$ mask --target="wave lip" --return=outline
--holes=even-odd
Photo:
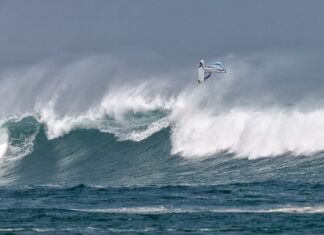
[[[1,159],[8,152],[19,152],[17,146],[11,144],[16,141],[24,142],[26,146],[18,145],[23,149],[32,151],[31,146],[38,131],[35,130],[33,135],[23,133],[23,126],[31,122],[38,128],[43,124],[49,141],[65,135],[76,129],[94,129],[115,135],[119,141],[129,140],[139,142],[168,127],[171,129],[171,155],[178,155],[188,158],[204,158],[226,152],[233,154],[238,157],[245,157],[249,159],[264,157],[278,156],[288,153],[292,155],[312,155],[324,150],[324,118],[324,110],[305,112],[294,110],[271,110],[253,111],[238,109],[234,109],[217,113],[192,111],[188,112],[178,111],[176,108],[170,111],[158,110],[141,113],[126,113],[121,121],[107,116],[96,116],[91,113],[77,116],[59,116],[52,110],[44,110],[38,117],[26,117],[35,121],[29,121],[24,118],[17,120],[9,120],[10,125],[4,123],[0,130],[0,155]],[[24,134],[12,136],[15,131]]]
[[[191,93],[189,88],[177,96],[164,96],[151,94],[148,89],[138,89],[132,88],[128,91],[113,92],[104,99],[101,104],[84,113],[71,115],[61,114],[50,107],[41,109],[39,113],[18,119],[12,119],[2,124],[0,134],[0,158],[17,160],[16,156],[27,156],[21,164],[12,164],[6,168],[2,163],[1,172],[15,166],[12,175],[17,174],[22,183],[33,177],[35,183],[55,183],[54,181],[46,182],[45,178],[62,182],[64,177],[72,178],[79,183],[92,183],[86,169],[95,169],[113,182],[122,184],[144,182],[159,183],[162,178],[175,180],[170,175],[178,174],[177,183],[187,177],[185,171],[191,176],[197,175],[196,181],[200,182],[198,175],[207,176],[214,174],[222,175],[224,168],[220,169],[219,164],[236,160],[231,157],[253,159],[285,155],[291,156],[302,155],[311,155],[324,150],[324,110],[317,109],[304,112],[296,109],[264,108],[259,110],[244,108],[224,108],[217,103],[208,103],[208,94],[204,96],[207,88],[202,88]],[[210,157],[211,166],[199,165],[212,170],[205,172],[192,162],[188,163],[187,159],[205,160]],[[127,94],[138,99],[125,98]],[[129,177],[130,172],[139,177]],[[121,107],[118,106],[120,100]]]
[[[149,137],[153,134],[160,131],[161,130],[168,127],[169,126],[169,122],[167,118],[162,118],[159,120],[154,122],[148,126],[145,130],[141,131],[133,131],[125,136],[124,139],[127,140],[127,139],[138,142],[143,140]],[[120,138],[121,140],[124,138]]]

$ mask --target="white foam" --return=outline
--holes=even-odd
[[[175,213],[181,213],[190,212],[193,210],[189,210],[178,208],[169,208],[162,206],[153,207],[155,206],[151,207],[132,207],[112,208],[105,208],[85,209],[71,209],[73,210],[85,212],[94,213],[109,213],[128,214],[156,214]]]
[[[100,113],[105,114],[118,120],[122,121],[124,118],[124,113],[131,112],[135,113],[152,111],[157,110],[167,110],[171,108],[173,104],[174,100],[173,96],[169,97],[163,96],[162,87],[156,87],[156,85],[144,83],[144,84],[138,86],[117,88],[108,92],[108,93],[101,102],[100,107]]]
[[[260,211],[261,213],[265,212],[272,213],[324,213],[324,206],[315,206],[313,207],[285,207],[272,209]]]
[[[216,113],[195,111],[185,115],[179,114],[174,115],[173,120],[175,124],[172,133],[172,153],[181,155],[189,158],[204,157],[212,155],[224,151],[228,151],[240,156],[244,156],[253,159],[260,157],[277,156],[289,152],[295,155],[309,155],[324,150],[324,110],[316,110],[308,112],[303,112],[295,110],[286,110],[274,109],[255,111],[240,109],[232,109],[232,110]]]
[[[34,142],[39,130],[39,128],[37,128],[34,133],[29,136],[20,135],[19,138],[20,138],[19,143],[14,145],[11,143],[9,144],[7,152],[10,157],[6,159],[9,161],[13,161],[23,157],[27,155],[33,151],[34,143]]]
[[[247,157],[251,159],[262,157],[276,156],[287,153],[295,155],[309,155],[324,150],[324,120],[324,111],[320,109],[310,109],[306,112],[297,109],[277,109],[254,107],[254,109],[248,109],[238,105],[228,105],[224,100],[227,92],[234,94],[233,90],[240,88],[239,84],[251,85],[251,67],[244,63],[238,65],[236,61],[245,61],[237,58],[224,79],[212,80],[205,84],[198,86],[190,82],[176,95],[167,92],[172,89],[164,84],[164,79],[159,79],[158,83],[152,80],[140,81],[137,75],[136,84],[128,81],[127,85],[119,86],[111,86],[104,96],[97,96],[98,100],[91,102],[91,106],[80,114],[55,113],[54,108],[60,105],[54,102],[55,95],[50,95],[40,103],[40,121],[46,124],[47,134],[48,139],[58,138],[77,128],[95,128],[101,131],[113,133],[121,140],[129,139],[135,141],[140,141],[170,125],[172,130],[172,154],[178,154],[187,158],[203,158],[215,155],[220,152],[227,151],[241,157]],[[56,82],[52,84],[53,90],[57,89],[62,93],[74,94],[69,89],[78,89],[70,84],[76,84],[78,76],[82,75],[82,68],[86,67],[87,74],[93,72],[93,66],[104,58],[83,60],[64,69],[59,74],[66,78],[62,80],[48,67],[31,69],[24,81],[29,82],[30,78],[37,74],[36,84],[50,73]],[[155,120],[145,122],[139,128],[130,122],[125,121],[125,113],[147,113],[155,110],[166,110],[171,111],[171,116],[163,118],[159,117]],[[269,72],[269,68],[260,67],[252,81],[264,81],[263,72]],[[0,156],[2,156],[8,147],[4,133],[0,144]],[[107,116],[113,118],[117,124],[112,125],[102,120]],[[248,87],[243,88],[240,94],[250,94]],[[50,99],[55,103],[46,107]],[[81,80],[88,86],[88,79]],[[276,66],[278,60],[271,60]],[[64,84],[71,78],[73,82]]]
[[[198,207],[180,208],[160,206],[151,206],[153,207],[147,206],[149,207],[132,207],[110,208],[99,208],[77,209],[72,209],[70,210],[92,213],[111,213],[116,214],[114,213],[121,214],[159,214],[182,213],[203,213],[207,212],[214,213],[304,213],[308,214],[317,213],[324,213],[324,206],[317,206],[299,207],[285,206],[273,208],[266,208],[262,209],[256,208],[228,208]]]
[[[100,122],[96,120],[100,116],[95,116],[90,112],[83,115],[79,115],[75,116],[69,115],[60,116],[53,110],[51,106],[43,108],[40,113],[40,117],[39,121],[46,124],[46,132],[48,139],[52,139],[60,137],[66,134],[75,129],[80,128],[87,129],[91,128],[95,128],[100,129]]]
[[[153,119],[148,117],[140,122],[136,121],[134,116],[133,119],[127,121],[123,118],[115,120],[107,120],[107,117],[105,113],[98,113],[94,114],[93,111],[87,113],[83,115],[75,116],[58,116],[53,109],[49,108],[44,108],[41,113],[39,121],[46,124],[46,134],[48,139],[52,139],[60,137],[68,133],[73,130],[78,129],[88,129],[93,128],[103,132],[107,132],[116,135],[120,140],[124,140],[141,141],[145,139],[164,128],[168,127],[169,125],[167,118],[160,118],[158,117]]]
[[[166,119],[168,118],[163,118],[159,120],[155,122],[154,122],[147,127],[144,131],[133,131],[127,135],[126,135],[125,139],[129,139],[137,142],[141,141],[149,137],[153,134],[160,131],[161,130],[168,127],[169,125],[169,121]]]
[[[27,230],[24,228],[0,228],[0,232],[17,232]]]
[[[187,158],[204,158],[226,151],[234,154],[239,157],[245,157],[252,159],[281,155],[287,153],[295,155],[310,155],[324,150],[324,110],[318,109],[303,111],[297,109],[272,108],[254,109],[231,107],[233,108],[224,108],[217,100],[217,96],[211,101],[208,95],[209,87],[201,87],[185,90],[176,97],[170,96],[162,96],[149,91],[148,87],[143,86],[117,90],[108,94],[102,101],[100,105],[90,110],[85,114],[76,116],[59,116],[51,109],[42,109],[40,120],[47,125],[47,135],[49,139],[57,138],[77,128],[95,128],[101,131],[113,133],[121,140],[141,141],[164,128],[171,126],[172,132],[172,154],[177,154]],[[126,113],[142,113],[146,115],[155,110],[170,110],[172,115],[164,117],[157,117],[145,120],[141,123],[125,118]],[[114,118],[115,124],[104,120],[107,115]],[[137,119],[136,114],[132,118]]]
[[[290,75],[284,77],[278,71],[295,71],[303,63],[300,56],[266,51],[245,56],[228,55],[227,59],[228,73],[221,79],[217,77],[200,86],[194,83],[193,71],[191,69],[177,68],[177,73],[149,73],[144,77],[141,68],[135,72],[136,67],[132,67],[128,72],[121,68],[129,63],[112,57],[101,55],[69,60],[63,63],[56,61],[46,61],[28,68],[1,72],[2,85],[0,89],[4,114],[22,112],[34,113],[40,110],[41,116],[40,121],[46,124],[48,138],[53,139],[64,135],[77,128],[95,128],[113,133],[121,140],[126,139],[141,141],[170,124],[172,131],[172,153],[181,155],[188,158],[201,158],[211,156],[223,151],[228,151],[241,157],[245,156],[251,159],[273,156],[289,153],[296,155],[311,154],[324,150],[324,135],[322,130],[324,126],[324,111],[318,108],[322,101],[317,104],[310,102],[322,97],[321,93],[311,99],[315,89],[306,89],[305,93],[300,94],[292,91],[290,85],[295,77]],[[143,124],[140,128],[135,128],[129,123],[125,122],[125,113],[151,112],[155,110],[165,110],[172,111],[171,119],[158,117],[157,120]],[[279,96],[283,94],[289,94],[289,101],[303,102],[310,109],[306,112],[297,109],[283,109],[259,108],[265,104],[281,103],[288,95]],[[7,138],[5,134],[0,135],[0,157],[8,150]],[[113,126],[101,121],[107,115],[115,120],[121,125]],[[248,110],[241,105],[244,101],[255,110]],[[270,84],[282,84],[283,86],[273,90]],[[300,82],[296,88],[305,88],[304,84]],[[33,110],[35,106],[41,106],[37,111]],[[21,97],[30,97],[22,100]]]
[[[82,128],[86,129],[93,128],[97,129],[103,132],[108,132],[116,135],[121,140],[129,139],[135,141],[140,141],[150,136],[156,132],[170,125],[167,119],[160,115],[149,117],[152,115],[148,112],[160,110],[170,110],[174,101],[172,96],[166,97],[159,94],[158,91],[160,91],[156,85],[147,83],[140,84],[142,85],[131,87],[124,87],[111,89],[98,105],[81,114],[70,115],[64,114],[61,115],[55,111],[55,101],[51,102],[46,106],[41,106],[37,108],[40,115],[39,121],[46,125],[46,132],[48,139],[52,139],[60,137],[75,129]],[[136,114],[142,114],[147,117],[137,120]],[[129,121],[127,115],[133,116]],[[113,121],[106,120],[112,117]]]
[[[310,207],[312,206],[306,207],[291,207],[290,206],[286,207],[271,208],[265,209],[252,209],[254,208],[248,209],[243,208],[223,209],[214,209],[210,210],[211,212],[220,213],[303,213],[308,214],[308,213],[312,214],[313,213],[324,213],[324,206],[316,206]]]
[[[6,128],[2,128],[4,127],[0,128],[0,159],[2,159],[5,155],[8,149],[9,143],[9,138]]]

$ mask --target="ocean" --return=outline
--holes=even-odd
[[[71,0],[67,1],[43,0],[0,0],[0,235],[80,235],[132,234],[147,235],[224,235],[278,234],[289,235],[324,235],[324,26],[324,0],[277,0],[267,1],[253,0],[237,1],[221,0],[189,1]]]
[[[293,107],[252,110],[241,108],[207,110],[208,105],[201,106],[196,92],[166,98],[160,95],[147,96],[134,93],[123,98],[108,96],[95,111],[74,115],[62,115],[49,108],[40,110],[34,114],[12,115],[2,119],[0,134],[0,233],[5,234],[324,234],[324,160],[321,128],[324,124],[322,110],[300,111]],[[205,88],[196,88],[201,95]]]

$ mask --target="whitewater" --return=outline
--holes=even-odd
[[[96,56],[68,61],[49,60],[26,68],[7,70],[0,74],[1,81],[0,96],[2,101],[0,125],[0,209],[0,232],[29,234],[34,233],[72,233],[95,234],[118,233],[179,233],[210,234],[228,232],[232,234],[282,232],[297,234],[308,228],[312,234],[321,234],[323,228],[324,162],[324,108],[320,89],[316,91],[295,84],[294,90],[285,84],[293,81],[293,72],[300,62],[292,56],[265,53],[246,57],[229,55],[226,59],[228,73],[223,77],[210,79],[204,85],[197,85],[195,78],[195,70],[187,69],[143,73],[135,68],[130,72],[120,72],[127,62],[122,63],[108,56]],[[289,76],[283,77],[275,71],[285,69]],[[273,86],[272,79],[282,82],[282,86]],[[24,221],[17,225],[16,220]]]
[[[16,118],[10,118],[2,121],[1,130],[1,158],[5,158],[8,149],[19,146],[10,145],[10,132],[7,125],[23,125],[22,119],[29,117],[35,118],[38,127],[44,125],[48,140],[59,138],[77,129],[96,129],[102,132],[114,134],[119,141],[128,140],[139,142],[149,137],[165,128],[170,127],[171,131],[172,147],[169,154],[179,155],[186,158],[204,158],[224,152],[232,153],[239,157],[245,157],[252,159],[263,157],[279,156],[286,153],[294,155],[310,155],[324,150],[323,134],[322,130],[324,126],[324,110],[318,109],[311,111],[302,111],[277,107],[259,110],[236,108],[225,110],[220,109],[213,110],[200,106],[201,100],[197,102],[204,91],[187,91],[176,97],[163,97],[152,94],[145,94],[151,87],[141,86],[122,91],[118,94],[107,95],[98,108],[77,116],[60,116],[50,108],[46,108],[33,115],[27,115]],[[24,136],[21,145],[32,144],[24,142],[31,140],[30,136]]]
[[[114,134],[118,140],[142,141],[165,128],[170,127],[172,143],[170,154],[193,159],[211,157],[223,152],[233,153],[238,157],[245,157],[251,159],[262,157],[278,156],[287,153],[294,155],[309,155],[322,151],[324,147],[323,138],[321,130],[324,124],[322,120],[323,112],[322,107],[306,108],[299,101],[294,104],[269,103],[266,99],[269,94],[264,93],[262,97],[252,97],[265,102],[248,104],[236,101],[232,104],[226,104],[226,99],[233,100],[227,92],[235,86],[240,86],[245,77],[248,73],[243,71],[250,69],[247,65],[243,65],[234,60],[234,66],[239,68],[231,72],[225,77],[219,78],[204,86],[197,86],[192,79],[175,90],[173,87],[175,78],[165,75],[159,78],[159,86],[154,80],[141,79],[121,85],[115,82],[98,96],[89,102],[86,97],[93,87],[97,87],[95,79],[88,81],[86,76],[96,76],[99,72],[105,74],[102,70],[116,65],[105,57],[94,57],[75,62],[71,65],[62,67],[52,65],[52,61],[19,71],[10,71],[1,75],[4,79],[2,95],[6,89],[12,89],[24,93],[30,85],[30,90],[38,89],[39,83],[46,87],[37,95],[33,95],[28,91],[33,101],[22,105],[21,110],[10,110],[10,116],[6,113],[2,115],[0,138],[1,143],[0,154],[1,158],[10,158],[10,148],[20,146],[13,146],[7,126],[19,123],[26,117],[32,117],[37,120],[37,127],[44,125],[46,136],[50,140],[62,137],[77,129],[96,129],[102,132]],[[6,97],[9,101],[7,105],[11,106],[10,98],[15,102],[23,102],[19,97]],[[30,145],[31,138],[24,136],[26,141],[22,145]],[[14,87],[15,79],[21,81],[22,85]],[[257,76],[266,76],[257,70]],[[81,111],[72,110],[76,107],[81,107]],[[71,97],[69,93],[76,93],[76,97]],[[90,91],[85,89],[90,85]],[[49,84],[45,84],[45,79]]]

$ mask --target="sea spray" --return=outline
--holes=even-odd
[[[258,111],[239,109],[233,109],[222,113],[213,114],[211,113],[198,111],[189,115],[174,115],[173,123],[176,123],[172,132],[172,153],[181,155],[190,158],[212,156],[218,153],[225,151],[232,153],[240,157],[245,157],[252,159],[263,157],[279,156],[286,153],[290,153],[294,155],[310,155],[324,150],[324,110],[314,110],[310,112],[303,112],[296,110],[272,109]]]
[[[8,144],[9,140],[8,135],[6,128],[1,128],[0,131],[0,160],[3,159],[5,154],[6,154],[8,148],[9,142]]]

